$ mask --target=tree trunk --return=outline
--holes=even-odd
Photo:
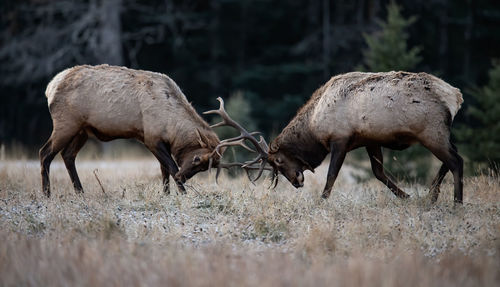
[[[329,67],[330,59],[331,48],[330,37],[330,5],[329,0],[323,0],[323,75],[324,79],[327,79],[330,75]]]
[[[219,15],[220,5],[219,1],[215,0],[211,2],[211,8],[213,13],[213,17],[210,26],[210,35],[211,47],[210,51],[211,55],[211,64],[212,68],[210,72],[210,84],[212,88],[212,94],[217,95],[220,84],[219,74],[218,72],[220,67],[217,64],[218,60],[219,48],[220,50],[219,43]]]
[[[470,63],[472,44],[472,37],[474,22],[474,0],[467,0],[467,9],[468,11],[465,24],[464,35],[464,40],[465,42],[464,49],[463,75],[465,81],[470,79]]]
[[[440,39],[439,44],[440,42],[439,49],[439,64],[441,72],[446,74],[448,63],[448,0],[442,0],[442,4],[440,16],[440,30],[439,35]]]
[[[123,54],[121,36],[121,18],[120,16],[122,8],[122,0],[101,0],[99,11],[99,45],[98,52],[96,56],[98,62],[113,65],[123,65]]]
[[[364,25],[364,18],[365,4],[365,0],[359,0],[357,3],[357,13],[356,18],[358,27],[359,27],[362,29]]]
[[[240,26],[239,41],[240,45],[239,46],[239,51],[237,51],[238,55],[238,67],[239,71],[243,71],[245,68],[245,62],[246,52],[245,48],[246,46],[246,42],[247,34],[246,36],[247,24],[247,12],[248,6],[247,1],[241,1],[240,8],[240,23],[239,28]]]
[[[368,22],[371,24],[373,24],[375,19],[376,19],[380,10],[380,0],[369,0],[367,4],[367,12]]]

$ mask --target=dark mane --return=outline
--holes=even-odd
[[[324,145],[320,142],[310,130],[308,123],[313,109],[323,94],[329,83],[327,83],[316,90],[306,104],[300,108],[296,115],[291,121],[271,144],[270,149],[270,153],[280,151],[286,154],[290,157],[295,158],[306,165],[310,168],[313,169],[320,165],[323,160],[328,153],[328,151]]]
[[[279,150],[284,153],[289,157],[294,158],[301,162],[309,168],[313,169],[320,165],[323,160],[328,153],[328,151],[323,144],[314,138],[312,134],[307,131],[301,130],[303,131],[297,132],[293,131],[289,132],[283,132],[280,137],[276,139],[277,142],[281,142]],[[294,138],[294,141],[286,140],[288,138]]]

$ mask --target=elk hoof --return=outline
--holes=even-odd
[[[410,198],[410,194],[409,196],[408,194],[404,192],[401,192],[396,194],[398,198],[399,197],[401,199],[408,199]]]
[[[185,195],[187,193],[184,186],[181,184],[179,184],[178,187],[178,192],[183,195]]]
[[[431,204],[435,204],[437,202],[439,193],[440,193],[440,192],[439,188],[438,190],[431,190],[429,193],[430,200]]]

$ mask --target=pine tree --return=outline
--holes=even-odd
[[[472,166],[481,168],[487,166],[498,173],[500,170],[500,61],[495,61],[489,73],[489,81],[486,86],[469,91],[473,104],[466,109],[466,115],[472,123],[468,126],[461,126],[455,133],[459,142],[464,143],[460,146],[464,153],[471,162]]]
[[[364,35],[368,49],[364,51],[364,63],[358,69],[373,72],[383,72],[395,70],[411,71],[415,69],[422,59],[420,53],[422,49],[418,46],[409,48],[407,42],[410,35],[406,31],[417,19],[413,16],[407,19],[401,14],[401,9],[393,0],[387,7],[387,20],[378,22],[380,30],[370,35]],[[431,165],[430,160],[430,153],[420,146],[414,146],[409,149],[404,151],[384,150],[385,158],[384,165],[387,173],[399,179],[404,178],[408,180],[427,177]]]
[[[413,16],[406,20],[401,14],[401,9],[395,2],[391,2],[387,7],[388,14],[387,17],[387,22],[379,21],[378,24],[381,29],[373,34],[369,35],[363,35],[368,46],[368,49],[364,51],[364,67],[361,69],[376,72],[381,72],[395,70],[409,71],[414,70],[416,66],[420,63],[422,59],[419,55],[421,51],[421,47],[415,47],[408,49],[407,41],[409,36],[405,30],[416,21],[416,17]]]

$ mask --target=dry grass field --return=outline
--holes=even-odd
[[[465,178],[464,205],[455,207],[452,201],[451,175],[446,178],[439,201],[434,205],[427,203],[427,186],[400,184],[413,196],[407,202],[396,199],[385,186],[374,179],[356,184],[348,174],[349,168],[345,165],[328,201],[320,199],[326,171],[324,167],[317,170],[316,174],[307,173],[304,189],[296,190],[282,178],[276,190],[269,190],[269,178],[252,185],[244,176],[233,178],[223,175],[216,186],[214,175],[200,174],[188,182],[188,195],[177,195],[173,183],[171,195],[165,196],[161,191],[159,166],[154,160],[78,161],[77,166],[85,191],[83,195],[75,195],[62,161],[55,161],[51,168],[52,197],[48,200],[41,193],[38,161],[2,161],[0,165],[0,286],[163,286],[167,285],[222,286],[500,286],[500,178],[486,175]],[[94,174],[95,168],[104,190],[100,187]]]

